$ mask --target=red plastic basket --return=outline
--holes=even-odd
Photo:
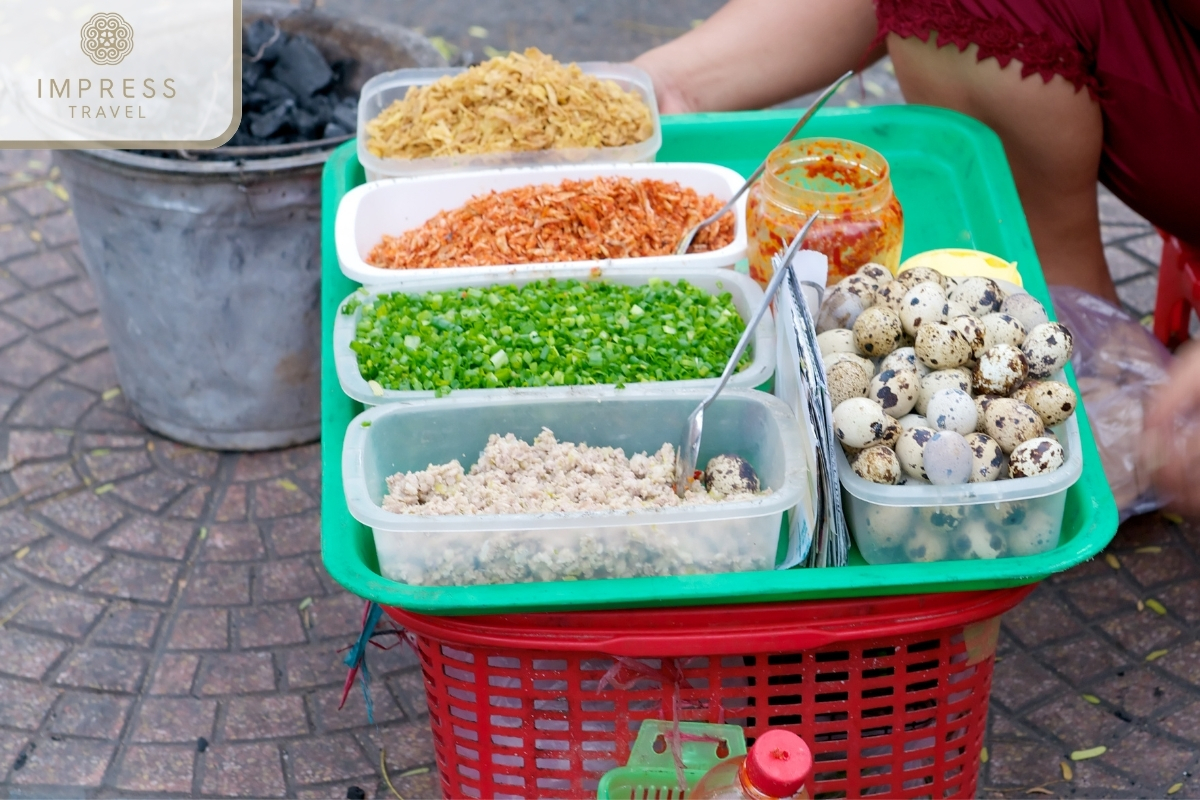
[[[421,658],[443,791],[445,797],[593,797],[602,773],[625,763],[642,719],[660,718],[740,724],[749,742],[769,727],[786,727],[803,737],[815,753],[815,797],[971,797],[975,792],[1000,616],[1021,601],[1034,586],[989,591],[729,607],[429,618],[388,607],[387,613],[411,633]]]

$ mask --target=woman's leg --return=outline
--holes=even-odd
[[[888,47],[907,102],[951,108],[980,120],[996,131],[1003,143],[1047,282],[1071,285],[1116,302],[1116,292],[1106,266],[1100,232],[1096,189],[1103,133],[1100,105],[1059,75],[1046,84],[1039,75],[1021,78],[1021,65],[1014,61],[1002,69],[994,58],[978,62],[974,45],[961,52],[955,46],[937,47],[934,33],[928,42],[889,34]]]

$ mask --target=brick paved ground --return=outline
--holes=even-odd
[[[433,763],[418,674],[406,650],[374,655],[377,730],[366,725],[360,694],[341,713],[334,710],[344,674],[336,649],[349,643],[358,626],[360,604],[330,581],[319,560],[319,449],[316,445],[257,455],[218,454],[179,446],[142,430],[131,418],[119,390],[76,241],[75,225],[46,152],[0,152],[0,797],[163,796],[345,797],[348,785],[380,797],[379,746],[385,744],[391,775]],[[1182,781],[1181,798],[1200,794],[1188,778],[1200,753],[1200,527],[1154,515],[1126,524],[1111,549],[1119,570],[1099,558],[1049,582],[1006,618],[994,690],[989,751],[981,785],[997,797],[1024,796],[1031,788],[1073,796],[1158,796]],[[611,40],[616,57],[628,57],[706,14],[717,4],[674,2],[648,21],[629,10],[633,3],[580,3],[521,18],[483,21],[519,44],[538,43],[568,58],[596,57],[595,39]],[[1105,242],[1124,302],[1139,316],[1152,310],[1158,240],[1143,221],[1102,192]],[[470,46],[466,26],[480,19],[399,2],[390,10],[402,23],[440,25],[440,35]],[[895,83],[883,65],[869,74],[863,93],[844,94],[839,103],[895,100]],[[1068,752],[1101,744],[1110,749],[1102,758],[1073,765],[1073,780],[1063,780],[1060,764]],[[426,772],[396,782],[405,797],[432,796],[436,781]],[[330,0],[347,10],[375,10],[378,0]],[[523,36],[518,21],[551,41]]]

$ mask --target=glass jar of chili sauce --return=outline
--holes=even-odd
[[[807,235],[803,248],[823,252],[829,259],[828,285],[833,285],[868,262],[880,263],[895,272],[899,265],[903,236],[903,216],[901,206],[893,191],[888,162],[872,148],[847,140],[825,138],[793,140],[776,148],[768,158],[764,176],[750,188],[747,205],[747,225],[749,240],[749,274],[765,287],[773,272],[771,257],[783,251],[813,212],[820,216]]]

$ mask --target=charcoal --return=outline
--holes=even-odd
[[[255,91],[264,95],[271,100],[280,100],[287,99],[295,101],[297,98],[295,94],[289,87],[282,83],[269,77],[264,77],[259,80],[255,87]]]
[[[304,109],[328,121],[331,117],[333,110],[337,103],[337,98],[324,94],[316,94],[311,96],[299,98],[297,103]]]
[[[330,63],[330,67],[333,73],[333,83],[339,85],[347,81],[355,67],[357,66],[357,62],[353,59],[345,58],[347,59],[340,59]]]
[[[257,91],[248,92],[243,94],[243,113],[254,111],[260,111],[273,100],[271,98]]]
[[[304,36],[295,36],[290,39],[283,49],[272,70],[272,77],[292,89],[299,98],[312,95],[329,84],[333,78],[333,72],[315,45]]]
[[[252,89],[257,84],[258,80],[264,76],[267,70],[266,66],[260,62],[250,62],[244,59],[243,63],[242,76],[243,87],[246,89]]]
[[[290,37],[274,23],[261,18],[253,23],[244,30],[243,38],[244,50],[247,56],[246,60],[272,64],[278,59]]]
[[[295,102],[289,99],[278,101],[259,114],[250,115],[251,119],[250,129],[252,134],[257,137],[266,138],[271,137],[282,127],[289,122],[293,111],[296,107]]]
[[[299,140],[308,140],[316,138],[318,128],[325,124],[326,120],[301,108],[297,108],[292,116],[291,123],[299,135]]]
[[[330,123],[324,128],[323,138],[334,138],[349,135],[352,131],[341,127],[338,123]]]
[[[342,128],[352,131],[357,128],[357,99],[348,97],[341,100],[336,107],[333,108],[331,115],[331,120]]]

